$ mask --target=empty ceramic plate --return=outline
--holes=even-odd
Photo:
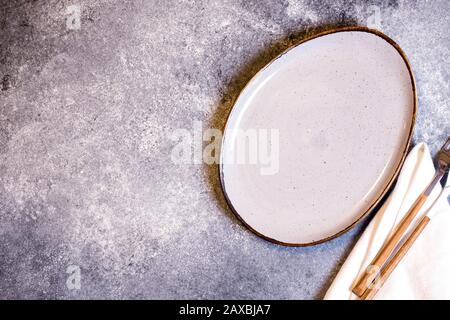
[[[398,173],[409,145],[416,113],[416,100],[414,79],[405,55],[393,41],[381,33],[364,28],[346,28],[321,34],[299,44],[280,55],[258,73],[248,84],[237,99],[228,119],[222,143],[220,171],[222,187],[228,202],[233,211],[252,231],[266,239],[285,245],[310,245],[332,238],[347,230],[372,209],[387,191]]]

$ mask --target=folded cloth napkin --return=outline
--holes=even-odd
[[[450,207],[447,199],[450,188],[446,187],[443,193],[427,213],[431,220],[412,247],[387,280],[373,299],[450,299]],[[326,294],[324,299],[359,299],[351,291],[353,286],[372,260],[395,227],[434,176],[435,170],[429,150],[426,144],[420,143],[412,149],[405,161],[396,185],[390,196],[368,226],[343,265]],[[442,190],[440,183],[434,190],[418,215],[419,217],[426,212]]]

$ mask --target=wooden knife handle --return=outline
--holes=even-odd
[[[379,277],[380,273],[379,272],[386,263],[392,253],[402,237],[404,235],[428,197],[424,192],[419,197],[396,228],[390,238],[385,243],[359,280],[352,290],[357,296],[361,297],[369,286],[371,285],[375,278]],[[377,272],[373,272],[374,269]]]
[[[372,299],[388,278],[412,246],[429,222],[430,220],[429,216],[424,216],[416,226],[412,232],[407,239],[399,249],[392,259],[388,262],[381,272],[379,278],[375,280],[373,284],[369,286],[361,297],[362,300],[368,300]]]

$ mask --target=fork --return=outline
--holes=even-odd
[[[409,249],[428,223],[430,219],[428,216],[424,215],[406,240],[398,250],[392,259],[388,263],[388,260],[398,245],[403,236],[406,232],[436,185],[446,174],[450,167],[450,136],[439,152],[437,158],[438,168],[431,182],[414,203],[405,216],[395,229],[393,233],[380,250],[352,290],[355,294],[363,299],[368,299],[372,298]]]

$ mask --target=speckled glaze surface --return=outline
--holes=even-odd
[[[224,190],[232,207],[249,227],[266,238],[289,245],[303,245],[320,242],[337,234],[350,227],[380,199],[395,176],[406,152],[411,137],[416,107],[415,86],[410,68],[401,51],[392,45],[385,36],[362,29],[343,29],[307,40],[278,57],[253,78],[237,100],[227,123],[222,150],[221,172]],[[279,130],[279,170],[270,174],[260,174],[264,164],[233,163],[237,147],[247,136],[238,135],[239,130],[245,132],[263,129]]]

